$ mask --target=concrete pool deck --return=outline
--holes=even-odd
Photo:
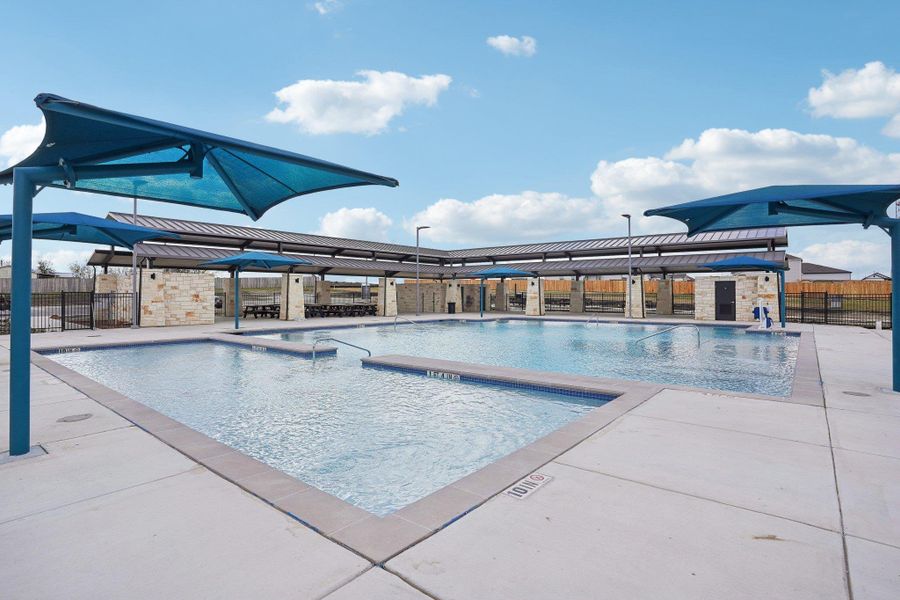
[[[683,389],[655,389],[580,443],[535,468],[552,480],[521,499],[500,493],[383,563],[376,563],[318,533],[196,462],[41,368],[33,366],[33,439],[49,453],[0,465],[0,585],[6,598],[184,597],[409,598],[706,598],[851,598],[894,598],[900,596],[900,395],[885,391],[890,380],[890,334],[846,327],[808,325],[798,329],[814,332],[814,350],[822,382],[820,405]],[[198,338],[228,330],[220,323],[215,326],[34,335],[35,348]],[[298,322],[249,321],[247,330],[392,322],[391,317]],[[7,397],[8,357],[0,354],[0,395]],[[227,455],[229,448],[212,445],[197,450],[211,457]],[[88,413],[93,417],[65,423],[58,419]],[[4,413],[0,444],[6,446],[6,417]]]

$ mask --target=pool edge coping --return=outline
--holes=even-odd
[[[108,387],[49,358],[51,348],[32,352],[31,363],[122,417],[168,446],[318,533],[379,565],[455,522],[526,476],[552,461],[662,390],[665,386],[640,382],[626,382],[612,390],[609,380],[598,379],[595,395],[616,395],[613,399],[524,446],[384,517],[378,516],[280,471]],[[273,492],[272,479],[295,488],[289,494]],[[143,341],[139,344],[99,344],[88,349],[156,344]],[[176,342],[218,341],[207,335]],[[309,510],[297,508],[309,499]],[[579,381],[576,387],[585,388],[585,381]],[[570,376],[574,379],[585,379],[589,376]]]

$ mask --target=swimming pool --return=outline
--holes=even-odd
[[[514,320],[476,321],[472,320],[355,328],[313,330],[266,334],[261,337],[311,343],[317,338],[329,335],[369,349],[374,355],[403,354],[468,362],[625,379],[785,397],[790,395],[799,343],[798,336],[746,333],[742,328],[709,326],[699,327],[701,343],[698,349],[696,328],[682,328],[639,342],[639,338],[664,329],[671,325],[635,324],[590,324],[544,320]],[[356,351],[343,348],[338,353],[345,355]]]
[[[576,397],[494,385],[472,384],[435,379],[409,373],[361,368],[358,355],[348,352],[312,360],[280,352],[258,352],[242,346],[211,341],[98,349],[51,355],[52,359],[243,453],[382,517],[455,481],[563,426],[612,398],[608,397]]]

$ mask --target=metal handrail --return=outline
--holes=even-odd
[[[698,326],[690,324],[679,324],[651,334],[638,339],[634,343],[641,342],[645,340],[671,331],[675,329],[682,328],[692,328],[696,330],[697,334],[697,347],[699,348],[701,344],[701,334],[700,329]]]
[[[366,348],[341,340],[331,337],[322,337],[324,338],[319,338],[314,341],[312,347],[312,359],[315,360],[316,356],[316,346],[319,342],[328,341],[339,343],[347,346],[361,350],[366,352],[370,358],[372,356],[372,352]]]
[[[586,325],[590,325],[592,322],[596,321],[598,325],[601,323],[601,313],[590,318],[586,323]]]
[[[400,315],[396,315],[394,321],[394,330],[396,330],[397,324],[398,319],[402,319],[419,328],[420,324],[415,322],[408,318]]]

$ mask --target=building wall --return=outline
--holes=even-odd
[[[214,308],[215,278],[213,274],[172,272],[153,269],[143,269],[141,273],[140,288],[140,325],[144,327],[207,324],[211,324],[215,322]],[[132,289],[131,275],[102,274],[97,276],[95,284],[97,293],[130,293]]]
[[[419,287],[421,299],[421,313],[442,313],[446,311],[446,305],[447,285],[442,283],[420,283]],[[397,294],[398,310],[400,314],[416,312],[416,283],[412,281],[397,285]]]
[[[836,274],[804,274],[802,279],[806,281],[844,281],[851,280],[851,273],[838,273]]]
[[[735,304],[736,322],[754,322],[753,310],[757,305],[758,299],[762,298],[764,306],[770,307],[770,318],[777,321],[779,297],[778,293],[777,276],[773,273],[702,277],[695,280],[695,318],[699,320],[715,320],[715,281],[735,281]]]
[[[802,272],[802,260],[798,257],[791,257],[787,259],[788,266],[788,270],[785,271],[785,281],[788,282],[800,281],[803,277]]]

